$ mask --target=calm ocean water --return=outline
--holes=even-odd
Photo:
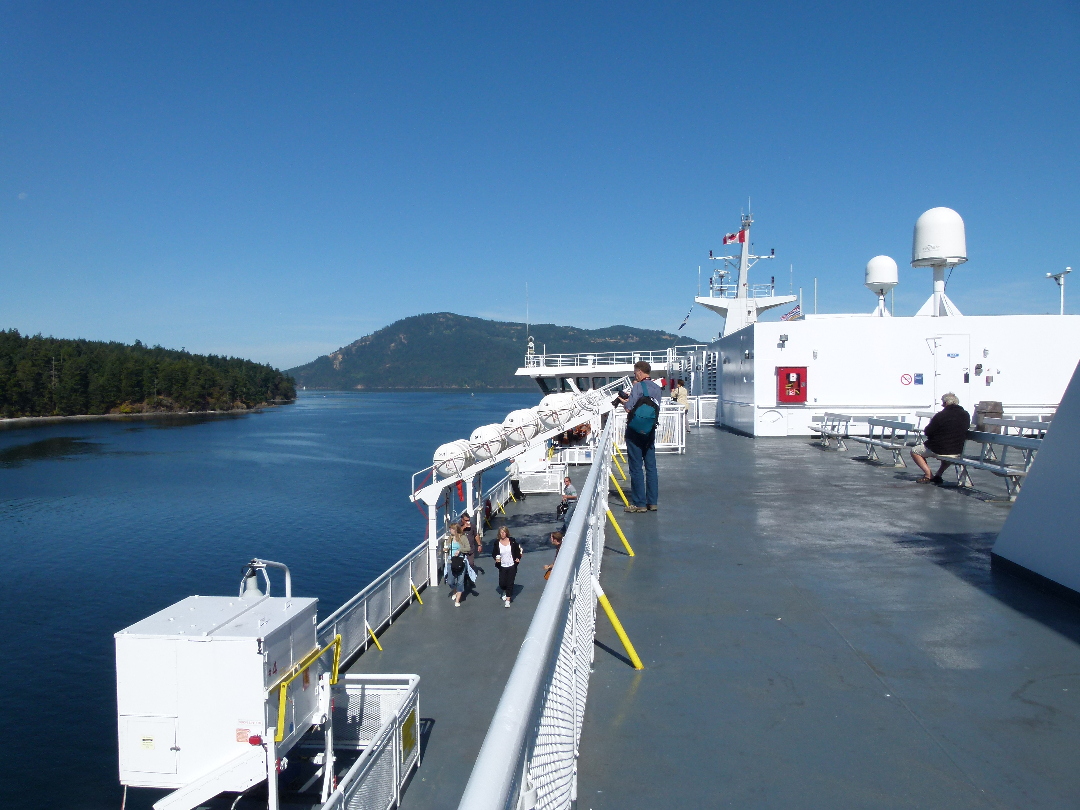
[[[296,403],[259,414],[120,423],[89,422],[0,431],[0,513],[2,656],[6,686],[0,693],[0,711],[11,738],[0,772],[0,807],[119,808],[121,793],[117,780],[113,633],[191,594],[230,595],[237,591],[242,564],[255,555],[284,562],[291,567],[295,594],[320,598],[320,616],[326,615],[423,539],[425,521],[408,497],[411,473],[429,464],[436,446],[538,401],[538,394],[306,393]],[[128,808],[148,807],[151,794],[132,790]]]

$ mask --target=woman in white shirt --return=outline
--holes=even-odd
[[[504,607],[509,608],[512,599],[517,570],[522,554],[521,546],[510,536],[507,528],[504,526],[499,528],[497,538],[493,545],[492,554],[495,564],[499,571],[499,587],[503,592]]]

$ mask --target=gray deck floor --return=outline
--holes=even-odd
[[[647,668],[636,673],[617,657],[621,646],[601,613],[598,617],[598,642],[581,743],[578,807],[582,809],[672,807],[1060,808],[1080,806],[1080,609],[989,567],[989,549],[1009,509],[951,488],[915,485],[916,470],[873,467],[855,460],[857,446],[843,453],[823,451],[804,440],[751,439],[705,428],[691,438],[687,456],[660,456],[661,512],[619,517],[638,556],[605,555],[602,582]],[[1001,481],[988,476],[975,482],[996,495],[1005,492]]]
[[[487,573],[480,575],[476,594],[467,596],[460,608],[454,608],[446,585],[424,590],[423,605],[411,604],[380,637],[384,652],[369,648],[350,668],[350,672],[419,674],[422,729],[422,764],[411,780],[402,799],[401,808],[456,808],[544,587],[543,566],[555,558],[547,538],[562,525],[553,518],[559,498],[553,495],[529,495],[524,502],[508,505],[506,518],[494,520],[493,528],[506,524],[525,550],[517,578],[512,608],[504,609],[498,589],[498,573],[489,555],[495,531],[485,532],[485,555],[477,561]]]

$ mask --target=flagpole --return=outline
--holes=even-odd
[[[804,319],[805,318],[804,311],[802,308],[803,300],[803,289],[801,286],[799,289],[799,297],[800,317]]]

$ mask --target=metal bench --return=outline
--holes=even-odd
[[[981,423],[986,427],[1000,427],[1002,434],[1008,434],[1010,429],[1015,430],[1017,435],[1036,434],[1030,438],[1042,438],[1052,422],[1031,419],[1007,418],[984,418]]]
[[[1042,443],[1042,439],[1002,434],[996,434],[980,431],[969,431],[967,440],[980,443],[981,447],[979,457],[975,458],[962,455],[958,457],[939,456],[927,450],[927,457],[948,463],[956,468],[958,485],[962,487],[974,488],[969,473],[970,469],[984,470],[1005,479],[1007,487],[1009,500],[1014,502],[1020,491],[1023,478],[1027,475],[1036,454]],[[1015,448],[1021,455],[1019,463],[1009,465],[1006,458],[1009,448]]]
[[[830,447],[830,442],[835,441],[837,451],[846,451],[845,439],[849,438],[850,424],[859,420],[849,415],[828,412],[812,419],[818,424],[810,424],[810,429],[819,433],[819,444],[824,447]]]
[[[920,434],[915,425],[906,422],[874,418],[868,418],[869,436],[848,436],[851,440],[864,444],[867,449],[866,460],[880,462],[877,450],[884,449],[891,452],[894,467],[907,467],[902,451],[916,443]]]

